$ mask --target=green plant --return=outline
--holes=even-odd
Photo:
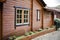
[[[14,40],[20,40],[26,37],[23,35],[21,36],[16,37],[16,39]]]
[[[23,35],[28,36],[29,34],[29,32],[27,32]]]
[[[29,35],[36,33],[31,31],[30,30]]]
[[[53,25],[49,28],[54,28],[56,26],[54,25]]]
[[[47,27],[46,29],[48,29]]]
[[[41,29],[40,29],[36,31],[38,31],[39,32],[43,30]]]
[[[16,39],[16,36],[11,36],[7,39],[12,40]]]

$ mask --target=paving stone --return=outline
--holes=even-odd
[[[53,32],[40,36],[33,39],[31,40],[60,40],[60,31],[56,31],[54,32]]]

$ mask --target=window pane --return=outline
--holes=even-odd
[[[20,23],[20,20],[17,20],[17,23]]]
[[[41,20],[40,19],[40,10],[37,10],[37,21]]]
[[[22,15],[22,10],[20,10],[20,15]]]
[[[19,15],[17,15],[17,18],[19,18]]]
[[[24,19],[24,23],[27,23],[28,21],[28,19]]]
[[[24,14],[28,14],[28,11],[26,10],[24,10]]]
[[[17,10],[17,23],[22,23],[22,10]]]
[[[20,18],[20,23],[22,23],[22,20]]]
[[[24,18],[24,22],[25,24],[25,20]]]
[[[19,10],[17,10],[17,13],[19,13]]]
[[[22,18],[22,15],[20,15],[20,18]]]
[[[28,22],[28,19],[26,19],[26,22]]]
[[[38,19],[40,19],[40,11],[38,11]]]
[[[22,23],[22,19],[18,20],[17,19],[17,23]]]
[[[28,21],[28,10],[24,10],[24,23],[27,23]]]
[[[22,14],[22,10],[17,10],[18,15],[19,14]]]
[[[24,18],[28,18],[28,15],[24,15]]]

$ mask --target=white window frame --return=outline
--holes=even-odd
[[[29,9],[26,9],[16,8],[16,25],[20,25],[29,24],[29,13]],[[24,11],[25,10],[27,10],[28,12],[28,22],[27,23],[21,22],[23,23],[17,23],[17,10],[22,10],[23,13],[21,14],[24,15]],[[24,17],[23,15],[23,19],[24,19]],[[21,20],[23,21],[25,20]]]
[[[58,16],[54,15],[54,19],[58,18],[56,17]]]
[[[37,10],[37,21],[40,21],[40,10]]]

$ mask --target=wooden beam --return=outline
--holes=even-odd
[[[43,26],[44,16],[43,18],[44,14],[43,16],[44,12],[43,7],[42,9],[42,28],[43,30]]]
[[[31,8],[30,19],[30,23],[31,31],[33,31],[33,0],[31,0]]]
[[[3,3],[0,3],[0,40],[2,40],[2,15],[3,9],[2,11],[3,7]]]
[[[54,25],[54,13],[53,12],[51,13],[52,17],[51,15],[52,21],[52,25]]]
[[[7,0],[0,0],[0,2],[5,2]]]

